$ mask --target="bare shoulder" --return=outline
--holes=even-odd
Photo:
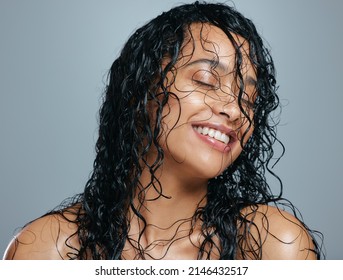
[[[3,257],[5,259],[29,260],[68,259],[67,252],[72,252],[74,248],[78,248],[78,241],[75,233],[77,230],[77,225],[71,221],[75,217],[70,213],[62,215],[58,214],[52,214],[44,216],[33,221],[24,227],[13,239],[8,246]]]
[[[289,213],[276,207],[264,205],[259,205],[254,207],[248,207],[242,210],[242,214],[249,227],[249,236],[248,240],[258,240],[260,237],[262,252],[261,259],[278,260],[294,260],[317,259],[316,255],[314,252],[314,243],[309,233],[302,224],[296,217]]]

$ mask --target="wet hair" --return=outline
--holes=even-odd
[[[137,259],[144,259],[149,254],[139,242],[148,224],[140,211],[145,199],[144,194],[147,189],[154,188],[160,196],[165,196],[162,185],[154,173],[164,163],[164,151],[158,141],[163,133],[163,110],[171,97],[176,95],[169,91],[175,80],[167,77],[168,73],[177,73],[175,66],[183,54],[183,47],[188,42],[192,43],[191,25],[195,23],[212,25],[221,29],[227,36],[236,51],[234,73],[238,88],[237,97],[239,106],[250,127],[254,127],[252,135],[244,146],[241,154],[223,173],[209,180],[205,206],[198,207],[190,221],[202,220],[201,232],[203,240],[199,247],[198,259],[212,259],[214,252],[219,252],[219,259],[235,259],[238,254],[243,258],[262,259],[262,241],[251,238],[250,233],[251,221],[241,213],[243,208],[250,207],[252,212],[257,211],[257,204],[274,204],[278,207],[285,205],[299,218],[295,207],[282,197],[282,182],[272,170],[275,159],[283,154],[283,146],[276,136],[277,112],[279,101],[273,61],[267,48],[252,22],[229,5],[217,3],[198,2],[178,6],[158,16],[134,32],[123,48],[119,56],[113,63],[108,75],[108,80],[99,114],[99,134],[96,146],[96,155],[92,173],[83,192],[77,196],[64,208],[53,213],[60,213],[67,219],[67,211],[72,212],[76,219],[68,219],[78,226],[77,234],[80,244],[79,248],[70,248],[69,258],[74,259],[121,259],[127,241],[137,250]],[[248,45],[248,59],[254,68],[256,76],[256,100],[252,106],[253,116],[247,112],[244,102],[243,55],[242,45],[234,38],[233,34],[241,36]],[[143,224],[138,240],[131,239],[129,235],[130,225],[128,214],[131,210]],[[279,184],[280,192],[274,196],[266,179],[266,173],[272,174]],[[143,169],[150,170],[151,182],[147,185],[141,185],[140,178]],[[156,157],[152,163],[145,158],[151,149],[157,150]],[[314,236],[314,232],[310,231],[318,258],[320,257],[320,250]],[[282,148],[281,155],[274,155],[273,145],[278,144]],[[134,206],[133,199],[137,195],[141,205]],[[161,64],[167,59],[166,66]]]

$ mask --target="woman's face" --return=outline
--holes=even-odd
[[[241,45],[242,62],[240,70],[242,75],[244,92],[240,103],[244,111],[240,108],[238,100],[239,88],[236,67],[236,52],[231,42],[222,30],[208,24],[192,24],[189,38],[183,46],[180,57],[173,70],[167,75],[168,81],[175,81],[168,89],[171,93],[169,100],[163,111],[163,133],[159,143],[164,148],[165,156],[163,168],[195,178],[210,179],[220,174],[238,157],[242,150],[242,144],[246,143],[253,130],[253,125],[251,121],[253,117],[252,106],[256,96],[255,88],[256,80],[255,71],[248,58],[248,45],[241,36],[233,35],[237,45]]]

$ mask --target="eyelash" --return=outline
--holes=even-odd
[[[215,89],[218,87],[216,86],[211,84],[198,80],[193,79],[193,82],[199,85],[200,86],[209,87],[207,88]]]
[[[249,109],[253,109],[254,107],[254,103],[249,100],[245,99],[241,99],[240,101],[243,106],[243,104],[246,105]]]
[[[217,89],[218,87],[214,85],[210,84],[207,83],[200,80],[193,79],[193,82],[199,85],[199,86],[203,86],[211,89]],[[243,97],[240,101],[242,105],[246,105],[249,109],[253,109],[254,107],[254,103],[247,99],[243,99]]]

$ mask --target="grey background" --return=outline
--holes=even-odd
[[[135,29],[159,13],[185,1],[168,0],[135,1],[35,0],[28,1],[0,0],[0,170],[1,181],[0,194],[0,252],[2,253],[17,227],[51,209],[65,198],[81,191],[90,173],[94,157],[94,146],[97,134],[97,113],[107,71],[124,42]],[[278,135],[286,146],[286,154],[277,166],[276,170],[283,180],[285,189],[284,193],[300,210],[306,223],[324,234],[328,259],[343,259],[342,222],[343,205],[341,199],[343,195],[341,180],[342,173],[342,116],[340,111],[343,104],[342,89],[342,79],[343,21],[340,15],[343,9],[343,0],[309,1],[286,0],[238,0],[234,2],[238,10],[254,21],[258,29],[270,45],[277,69],[280,95],[283,107]]]

